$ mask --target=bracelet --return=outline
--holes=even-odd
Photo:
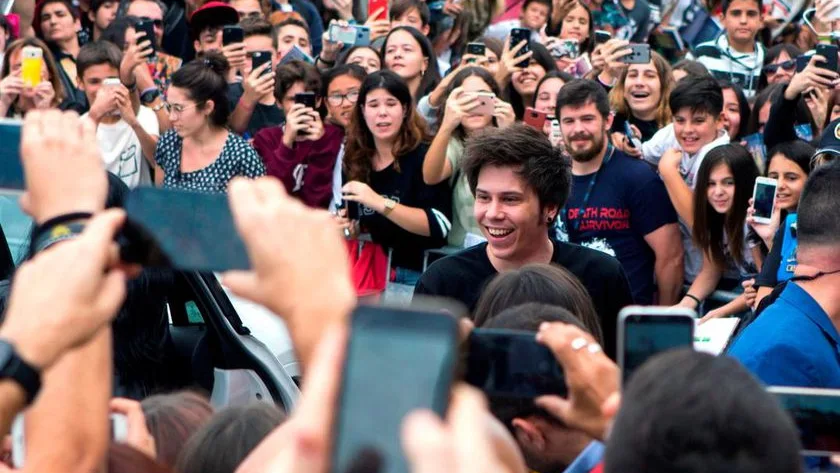
[[[140,94],[141,96],[148,93],[152,93],[158,90],[159,89],[155,86],[151,86],[153,87],[149,87],[142,90]],[[136,83],[135,86],[136,88]]]
[[[128,87],[129,92],[133,92],[137,90],[137,85],[136,80],[134,83],[130,85],[126,85],[127,89]]]
[[[72,222],[78,220],[86,220],[91,218],[93,214],[89,212],[73,212],[56,216],[47,220],[38,226],[35,232],[35,239],[44,231],[54,226],[64,223]]]
[[[78,237],[84,230],[85,224],[77,222],[64,224],[62,223],[50,227],[48,231],[42,231],[35,241],[33,254],[39,253],[60,242]]]
[[[689,293],[686,293],[685,296],[686,297],[691,299],[695,301],[697,303],[698,307],[702,302],[700,299],[693,295]]]
[[[330,61],[324,60],[320,55],[316,58],[316,62],[320,62],[330,67],[332,67],[335,65],[336,61]]]

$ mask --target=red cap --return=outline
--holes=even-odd
[[[190,27],[195,37],[208,25],[234,25],[239,23],[239,15],[237,11],[227,3],[220,1],[211,1],[206,3],[198,9],[194,11],[190,17]]]

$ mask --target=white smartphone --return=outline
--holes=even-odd
[[[24,466],[25,450],[24,414],[18,414],[13,421],[11,433],[12,439],[12,450],[11,454],[13,467],[20,470]],[[126,440],[128,433],[128,424],[127,417],[123,414],[111,413],[109,417],[111,440],[120,444]]]
[[[753,218],[755,222],[762,224],[766,224],[770,223],[775,204],[778,182],[777,180],[765,177],[757,177],[754,185],[753,202],[753,207],[755,211]]]
[[[120,85],[122,81],[118,78],[114,77],[109,77],[102,80],[102,86],[107,87],[115,87]]]
[[[619,312],[618,321],[617,353],[622,379],[622,385],[626,385],[632,374],[650,358],[667,350],[678,348],[693,348],[696,314],[693,310],[685,308],[646,306],[627,306]]]
[[[778,398],[782,406],[794,421],[799,431],[802,448],[802,454],[808,456],[832,456],[840,453],[840,405],[840,390],[834,389],[822,389],[791,387],[769,387],[768,391]]]

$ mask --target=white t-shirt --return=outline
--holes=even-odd
[[[130,188],[134,188],[140,185],[150,185],[152,181],[149,163],[143,157],[141,144],[135,132],[124,120],[120,119],[117,123],[109,124],[100,123],[97,128],[97,141],[106,169],[119,177]],[[159,136],[160,132],[156,114],[148,107],[140,106],[137,117],[140,126],[149,134],[153,136]]]

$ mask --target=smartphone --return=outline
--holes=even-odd
[[[810,61],[811,55],[802,54],[796,57],[796,72],[798,73],[803,71]]]
[[[607,42],[613,37],[610,32],[602,30],[595,30],[595,39],[594,43],[596,46]]]
[[[26,46],[22,48],[21,58],[22,56],[21,74],[25,86],[30,87],[35,87],[41,83],[41,75],[43,67],[43,52],[41,48],[33,46]]]
[[[262,66],[267,63],[271,63],[272,59],[272,51],[253,51],[251,54],[251,59],[252,71]],[[273,72],[271,67],[266,68],[261,74],[262,75],[270,74]]]
[[[693,348],[695,323],[696,317],[693,310],[682,308],[629,306],[619,311],[618,326],[618,345],[617,350],[618,362],[622,375],[622,384],[626,385],[632,374],[650,358],[668,350],[678,348]]]
[[[512,28],[510,35],[510,49],[512,49],[524,40],[527,43],[518,51],[517,56],[520,56],[530,51],[530,45],[531,31],[526,28]],[[516,66],[520,67],[526,67],[531,59],[527,59],[519,62]]]
[[[630,124],[627,120],[624,123],[624,131],[627,138],[633,147],[638,150],[641,150],[642,144],[639,138],[634,135]]]
[[[820,67],[824,69],[836,72],[838,71],[838,46],[831,44],[818,44],[816,47],[816,54],[823,56],[827,60],[819,63]]]
[[[753,196],[755,213],[753,215],[755,222],[763,224],[769,224],[774,209],[778,183],[777,179],[773,179],[766,177],[756,177]]]
[[[12,464],[15,469],[21,469],[24,467],[25,451],[25,445],[24,414],[17,414],[13,422],[11,432],[12,441],[11,456]],[[119,443],[125,442],[128,435],[128,426],[127,415],[112,413],[109,417],[111,441]]]
[[[554,59],[566,58],[575,59],[579,56],[579,45],[577,39],[562,39],[552,44],[550,51],[551,54]]]
[[[496,96],[491,92],[479,92],[475,95],[477,95],[479,104],[476,108],[471,111],[472,114],[479,114],[485,116],[492,116],[494,112],[495,108],[495,102]]]
[[[104,87],[116,87],[120,85],[121,85],[121,81],[119,78],[115,77],[111,77],[103,79],[101,85]]]
[[[0,195],[19,196],[25,189],[25,178],[21,160],[20,150],[22,126],[22,120],[18,119],[12,119],[0,118],[0,143],[4,143],[0,148]]]
[[[631,44],[626,47],[631,50],[631,54],[621,57],[619,61],[626,64],[648,64],[651,60],[651,52],[649,44]]]
[[[528,106],[525,111],[523,119],[524,123],[542,132],[545,123],[548,118],[547,112],[538,111]]]
[[[328,35],[331,42],[340,42],[346,45],[354,46],[357,36],[356,28],[351,25],[342,25],[333,23],[329,25]]]
[[[802,454],[808,456],[831,456],[840,453],[840,405],[840,390],[791,387],[769,387],[768,391],[776,396],[782,406],[793,419],[799,431],[802,448]]]
[[[388,0],[368,0],[368,7],[367,11],[369,19],[380,20],[389,20]],[[372,17],[375,11],[384,8],[383,12],[375,17]]]
[[[314,59],[300,49],[297,45],[293,45],[291,49],[280,59],[280,64],[285,64],[289,62],[294,60],[298,60],[306,62],[310,64],[314,64]]]
[[[138,36],[136,39],[136,43],[142,42],[144,40],[148,40],[151,44],[150,46],[154,54],[156,51],[156,41],[153,20],[141,19],[134,23],[134,28]],[[141,37],[145,35],[145,39]]]
[[[467,44],[466,53],[471,55],[482,56],[486,56],[486,45],[482,43],[477,43],[473,42]]]
[[[240,43],[244,42],[244,30],[240,26],[236,25],[224,25],[222,31],[222,37],[223,47],[231,44]]]
[[[568,393],[562,368],[556,360],[551,350],[536,341],[534,332],[479,328],[472,331],[468,337],[465,373],[465,381],[483,391],[488,397],[532,399],[542,395],[558,395],[566,398]]]
[[[442,417],[446,414],[458,356],[459,331],[456,317],[438,308],[424,307],[413,302],[409,308],[397,308],[385,306],[358,306],[351,316],[350,335],[345,357],[336,419],[331,471],[344,472],[362,455],[373,455],[380,460],[380,473],[401,473],[409,471],[401,443],[401,430],[404,417],[410,412],[420,409],[429,409]],[[462,314],[462,309],[458,308],[455,312]]]
[[[295,94],[294,99],[294,103],[301,104],[314,110],[316,107],[316,100],[314,92],[303,92],[301,93]]]
[[[371,41],[370,38],[370,28],[366,26],[360,25],[355,25],[356,35],[354,46],[369,46]]]
[[[130,191],[125,202],[127,222],[117,240],[120,245],[120,256],[125,261],[151,267],[165,267],[183,270],[210,271],[222,271],[230,269],[248,269],[250,264],[245,246],[237,232],[226,195],[191,192],[182,190],[140,187]]]

